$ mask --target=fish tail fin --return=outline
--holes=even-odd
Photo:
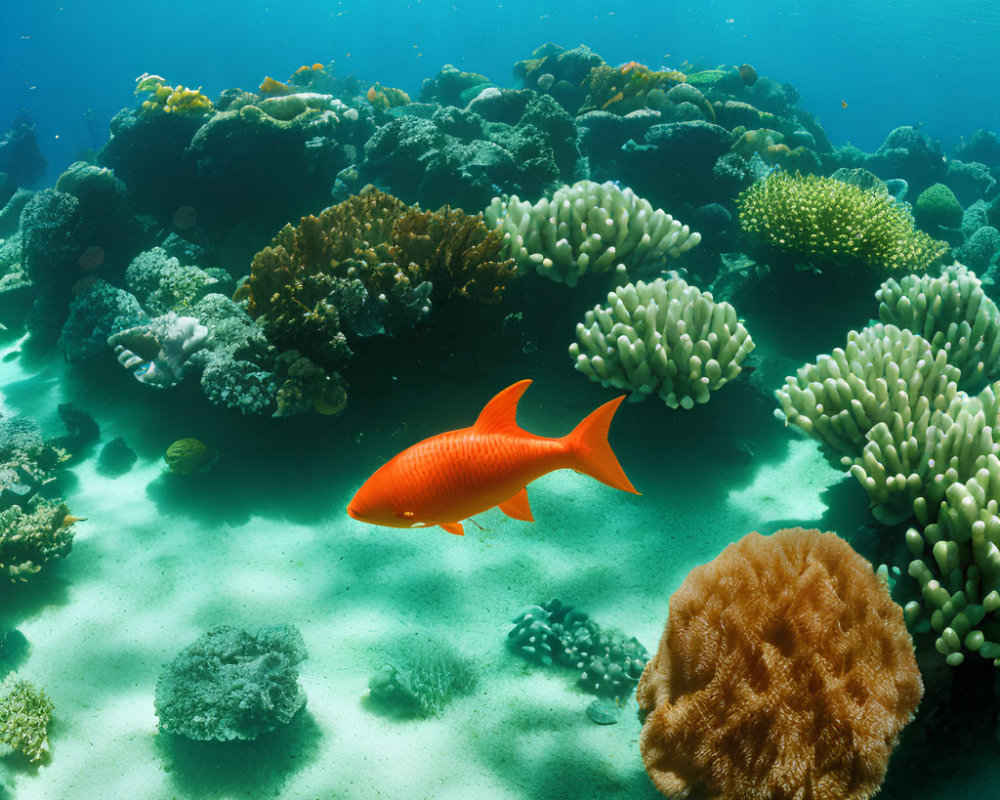
[[[621,396],[604,404],[592,412],[580,422],[572,432],[563,438],[569,449],[571,456],[571,462],[568,466],[586,474],[614,488],[632,493],[639,494],[627,477],[610,446],[608,436],[611,421],[624,396]]]

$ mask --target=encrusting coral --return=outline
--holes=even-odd
[[[690,409],[697,403],[708,402],[710,392],[738,376],[742,362],[755,344],[728,302],[715,302],[712,295],[675,278],[625,284],[608,294],[608,306],[595,306],[577,326],[578,342],[570,345],[569,351],[577,369],[603,385],[632,391],[631,400],[640,400],[656,392],[669,407]]]
[[[160,730],[200,741],[251,740],[290,721],[305,704],[307,698],[298,683],[298,664],[307,657],[304,642],[299,630],[289,625],[274,625],[250,632],[226,625],[217,625],[207,631],[164,666],[156,685],[154,704]]]
[[[43,691],[37,688],[28,681],[17,678],[16,674],[11,672],[0,685],[0,741],[22,754],[34,763],[41,761],[48,753],[48,730],[53,704]]]
[[[909,272],[927,269],[947,251],[947,245],[916,229],[911,216],[904,206],[878,187],[864,188],[832,178],[775,171],[742,192],[737,199],[742,230],[780,250],[803,256],[830,260],[855,259],[881,272]]]
[[[656,787],[667,796],[722,800],[772,800],[776,798],[822,800],[867,800],[879,790],[900,731],[910,720],[923,694],[922,682],[901,610],[866,560],[835,534],[788,528],[765,538],[753,532],[725,549],[715,560],[692,570],[669,602],[669,616],[658,651],[645,668],[637,693],[640,708],[646,715],[639,743],[645,767]]]
[[[496,196],[484,214],[487,224],[502,231],[506,250],[520,266],[530,266],[547,277],[574,287],[584,274],[614,271],[619,264],[624,264],[633,278],[641,275],[644,269],[659,271],[668,258],[675,258],[699,243],[701,237],[661,209],[654,209],[650,203],[627,188],[623,189],[611,182],[600,183],[585,180],[557,189],[550,197],[543,197],[533,204],[514,195],[505,201]]]

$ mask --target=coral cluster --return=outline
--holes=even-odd
[[[669,407],[690,409],[697,403],[707,403],[711,392],[739,375],[743,361],[755,345],[729,302],[715,302],[712,295],[675,278],[625,284],[608,294],[608,306],[596,306],[577,327],[578,342],[570,345],[569,352],[577,369],[603,385],[631,391],[631,400],[640,400],[656,392]]]
[[[196,740],[251,740],[290,721],[306,702],[305,695],[298,683],[298,664],[307,657],[304,642],[298,630],[290,625],[275,625],[251,633],[225,624],[210,629],[165,666],[157,682],[154,702],[160,730]]]
[[[49,500],[36,496],[26,503],[26,508],[15,505],[0,512],[0,573],[5,573],[9,580],[15,582],[25,582],[40,571],[48,561],[67,556],[71,549],[74,536],[72,526],[78,519],[70,515],[66,504],[57,500]]]
[[[909,272],[927,269],[947,251],[947,245],[916,229],[908,211],[879,188],[868,189],[831,178],[777,171],[747,188],[737,199],[742,229],[779,250],[802,256],[829,260],[852,259],[862,262],[881,272]]]
[[[614,271],[618,264],[625,264],[632,276],[661,269],[669,258],[675,258],[699,243],[700,236],[661,209],[656,209],[630,189],[608,182],[601,184],[587,180],[563,187],[533,203],[521,200],[515,195],[505,200],[496,196],[485,213],[487,223],[500,229],[504,238],[506,250],[520,266],[531,267],[547,277],[574,287],[584,274]]]
[[[515,653],[530,661],[544,665],[556,664],[575,670],[579,676],[578,685],[586,691],[604,697],[622,699],[631,692],[648,659],[648,652],[634,637],[626,638],[615,631],[605,631],[585,613],[555,598],[545,603],[524,608],[513,621],[515,626],[508,632],[508,646]]]
[[[212,111],[213,107],[210,99],[201,92],[200,88],[196,90],[181,86],[174,87],[167,84],[161,76],[145,73],[137,78],[135,91],[136,95],[149,95],[142,101],[141,108],[144,113],[152,114],[161,113],[188,115],[201,115]]]
[[[344,393],[337,369],[350,359],[349,338],[385,333],[395,334],[429,318],[433,303],[442,306],[458,298],[488,303],[498,302],[515,274],[514,261],[501,257],[501,234],[489,230],[479,217],[446,207],[434,212],[424,212],[372,187],[314,216],[304,217],[296,227],[287,224],[267,247],[254,257],[249,280],[236,294],[247,301],[247,313],[261,324],[268,338],[281,351],[297,354],[290,363],[310,381],[297,381],[301,392],[315,405],[343,406],[335,397]],[[314,383],[324,371],[330,380],[326,385]],[[296,381],[290,367],[287,380]]]
[[[928,275],[907,275],[898,280],[891,278],[884,283],[876,294],[879,305],[879,317],[882,322],[908,329],[926,339],[935,350],[944,350],[948,363],[960,370],[959,388],[972,390],[1000,374],[1000,310],[986,294],[978,277],[964,266],[956,264],[935,277]]]
[[[905,323],[929,337],[882,323],[849,334],[847,347],[800,369],[777,393],[787,420],[820,439],[867,491],[876,517],[889,524],[915,517],[918,527],[909,528],[904,539],[912,557],[907,570],[920,589],[920,599],[906,601],[906,620],[916,632],[933,631],[936,648],[952,666],[961,664],[969,652],[1000,664],[1000,438],[998,431],[1000,384],[989,385],[973,396],[961,388],[980,385],[984,376],[995,369],[1000,317],[973,274],[958,265],[936,278],[911,276],[898,282],[888,280],[880,289],[881,315]]]
[[[665,104],[665,99],[671,88],[686,82],[686,75],[676,70],[655,70],[636,62],[629,62],[618,67],[602,64],[591,69],[583,83],[587,96],[582,111],[593,109],[610,110],[614,113],[624,115],[642,108],[656,108]]]
[[[879,790],[900,731],[912,718],[924,690],[901,611],[867,561],[835,534],[789,528],[766,538],[754,533],[727,547],[714,561],[692,570],[669,602],[669,615],[659,648],[644,670],[636,695],[646,715],[640,740],[643,761],[654,784],[667,796],[730,800],[753,798],[813,798],[817,800],[867,800]]]
[[[446,642],[409,636],[380,651],[377,657],[377,668],[369,682],[369,696],[378,705],[392,714],[404,717],[436,717],[453,698],[469,694],[476,687],[478,675],[473,661],[459,654]]]
[[[48,753],[48,729],[54,704],[44,692],[25,680],[18,678],[12,671],[0,685],[0,741],[22,754],[30,761],[34,763],[41,761]]]

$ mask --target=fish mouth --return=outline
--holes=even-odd
[[[346,509],[349,516],[354,519],[361,521],[366,521],[362,515],[356,510],[353,504],[349,504]]]

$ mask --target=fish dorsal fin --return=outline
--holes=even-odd
[[[475,432],[481,434],[493,434],[511,432],[520,430],[516,424],[517,403],[532,381],[527,379],[513,384],[500,392],[490,400],[482,410],[473,426]]]
[[[505,514],[514,519],[525,521],[534,522],[534,518],[530,506],[526,488],[523,488],[511,498],[503,503],[499,504],[498,508]]]
[[[463,536],[464,534],[464,528],[461,522],[455,522],[451,523],[439,523],[444,530],[452,534]]]

